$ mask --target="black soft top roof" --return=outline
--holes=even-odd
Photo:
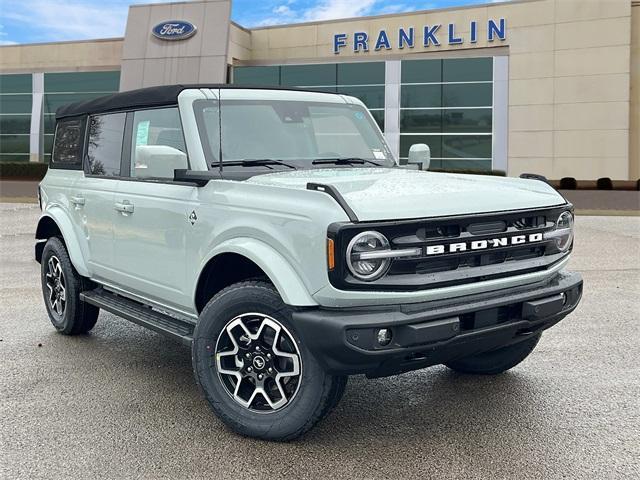
[[[182,84],[178,85],[171,85],[150,87],[117,93],[89,100],[63,105],[56,110],[56,119],[92,114],[149,107],[155,107],[177,104],[178,95],[185,89],[198,89],[202,88],[213,89],[230,89],[235,88],[244,89],[287,90],[306,91],[302,89],[287,87],[265,86],[233,85],[229,84]]]

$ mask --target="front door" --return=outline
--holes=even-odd
[[[192,305],[191,292],[186,292],[186,246],[193,219],[191,214],[196,210],[197,196],[197,187],[172,182],[175,169],[188,168],[188,161],[177,107],[130,112],[131,132],[130,161],[126,175],[131,178],[121,180],[115,197],[114,244],[114,263],[119,277],[118,282],[131,293],[159,304],[188,312]]]

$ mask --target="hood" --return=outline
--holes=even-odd
[[[337,189],[361,221],[391,220],[456,215],[547,207],[564,204],[565,200],[551,186],[537,180],[478,175],[447,174],[398,168],[334,168],[325,169],[286,171],[252,177],[247,182],[262,185],[298,189],[305,189],[308,182],[331,185]]]

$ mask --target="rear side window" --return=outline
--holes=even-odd
[[[82,169],[82,150],[84,134],[85,118],[77,118],[75,119],[67,119],[58,121],[56,128],[55,138],[50,167],[60,169]]]
[[[89,118],[86,172],[91,175],[102,176],[120,176],[121,172],[121,164],[123,140],[125,125],[126,113],[117,113],[115,114],[96,115]]]

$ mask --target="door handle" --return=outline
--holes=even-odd
[[[85,204],[85,198],[80,196],[74,196],[70,197],[70,202],[77,207],[82,206]]]
[[[134,205],[125,201],[123,202],[116,202],[114,206],[115,210],[123,214],[132,214],[134,211]]]

